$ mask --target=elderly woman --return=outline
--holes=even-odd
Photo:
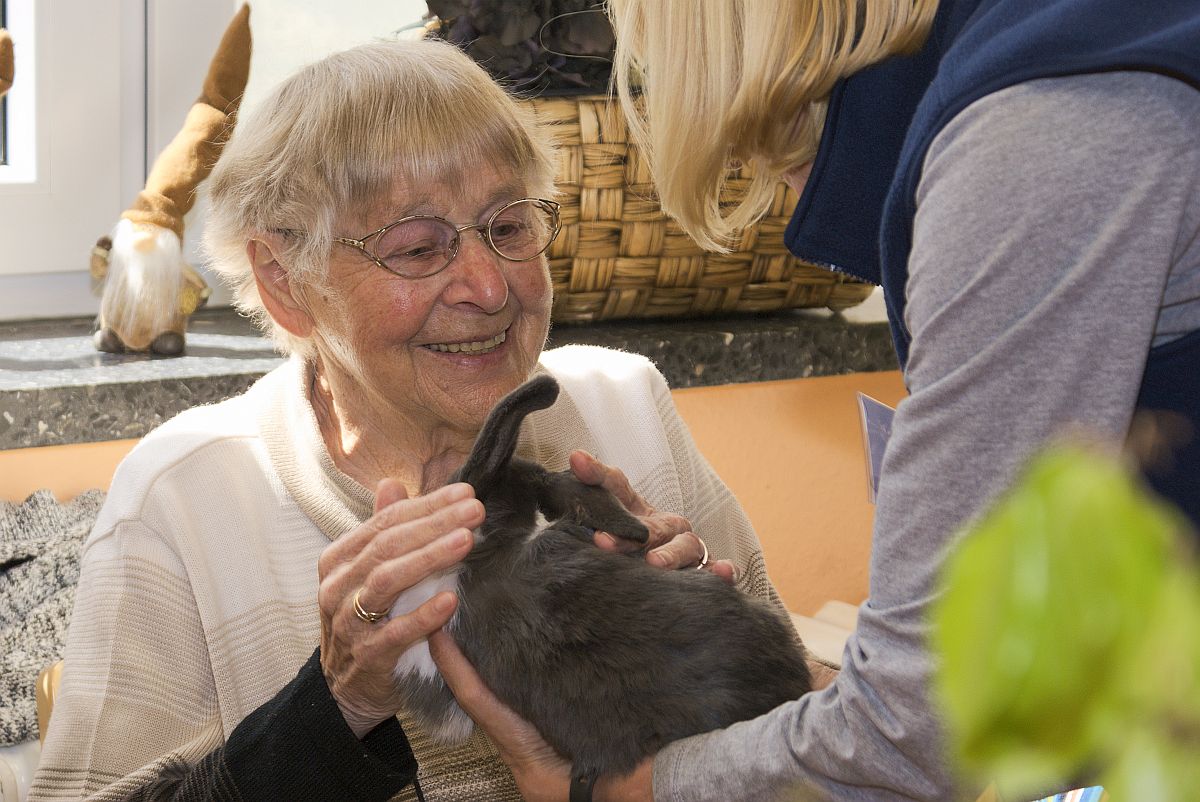
[[[447,485],[496,401],[538,371],[554,374],[564,390],[555,406],[531,418],[520,451],[554,470],[571,466],[584,481],[609,487],[652,527],[650,560],[664,568],[697,566],[706,543],[741,589],[777,602],[747,517],[698,452],[674,409],[664,380],[644,358],[597,349],[569,348],[543,354],[552,300],[546,253],[558,229],[558,207],[552,200],[553,156],[519,107],[464,55],[445,43],[372,44],[333,56],[292,76],[237,130],[212,175],[208,244],[216,267],[236,290],[239,304],[271,331],[289,360],[236,399],[183,413],[145,438],[123,463],[85,551],[61,686],[32,798],[387,799],[391,797],[478,800],[519,798],[512,776],[489,741],[478,734],[460,746],[440,746],[408,720],[390,677],[397,660],[449,620],[456,598],[443,592],[408,614],[376,621],[404,590],[465,557],[484,512],[466,484]]]

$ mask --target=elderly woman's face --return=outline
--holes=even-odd
[[[472,231],[463,232],[457,256],[443,271],[421,279],[404,279],[383,270],[355,248],[333,245],[326,291],[309,293],[316,345],[325,371],[341,373],[358,398],[336,399],[343,404],[366,403],[374,415],[399,413],[412,423],[476,429],[497,400],[523,382],[534,368],[548,333],[551,299],[550,277],[545,257],[519,263],[503,259]],[[465,187],[411,187],[401,179],[365,219],[339,221],[337,235],[357,237],[411,214],[439,215],[457,226],[486,222],[498,208],[527,194],[521,180],[486,169],[474,176]]]

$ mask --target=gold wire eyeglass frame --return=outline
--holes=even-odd
[[[538,198],[522,198],[506,204],[498,209],[483,223],[456,226],[444,218],[434,215],[410,215],[388,224],[359,238],[334,237],[332,241],[359,249],[379,267],[395,275],[410,279],[423,278],[435,275],[448,267],[457,256],[463,233],[472,230],[483,232],[481,237],[491,250],[503,259],[516,262],[532,261],[546,252],[561,231],[560,204],[554,201]],[[402,273],[387,265],[367,244],[370,240],[381,237],[388,231],[397,226],[415,220],[428,220],[439,221],[455,231],[455,235],[450,244],[446,261],[435,270],[414,274]],[[515,259],[502,253],[492,239],[492,225],[505,211],[516,205],[533,202],[551,214],[552,230],[546,244],[536,253],[527,257]]]

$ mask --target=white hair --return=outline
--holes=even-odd
[[[258,292],[246,251],[247,243],[258,236],[273,235],[283,243],[281,257],[293,283],[319,283],[325,275],[336,219],[363,214],[385,197],[398,177],[413,185],[459,185],[484,168],[513,173],[524,182],[526,193],[547,197],[552,195],[555,165],[553,152],[526,109],[520,106],[467,55],[449,43],[434,40],[372,43],[338,53],[305,67],[279,85],[251,116],[239,121],[208,181],[212,204],[203,242],[210,266],[232,288],[237,306],[271,334],[282,353],[310,353],[311,342],[293,336],[269,319]]]

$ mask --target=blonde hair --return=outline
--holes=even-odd
[[[618,36],[613,78],[634,139],[649,160],[662,205],[699,244],[711,250],[724,250],[736,230],[750,224],[766,211],[781,174],[814,158],[830,91],[839,79],[894,54],[914,51],[925,40],[938,0],[609,0],[609,13]],[[733,163],[749,167],[753,177],[743,197],[724,209],[720,194]]]
[[[461,186],[485,167],[516,174],[530,195],[552,197],[555,156],[529,115],[468,56],[444,41],[424,40],[373,43],[337,53],[304,68],[280,84],[252,115],[240,121],[207,182],[212,204],[203,241],[210,265],[232,289],[237,306],[273,335],[282,353],[308,353],[312,345],[291,335],[271,321],[260,298],[245,248],[249,239],[272,233],[280,238],[290,282],[319,283],[324,278],[333,236],[365,233],[333,231],[336,222],[347,215],[363,215],[385,198],[398,175],[411,186]]]

